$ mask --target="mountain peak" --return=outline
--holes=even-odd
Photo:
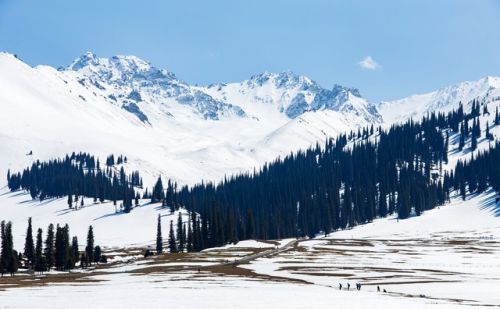
[[[87,76],[91,75],[98,79],[115,80],[121,82],[135,80],[145,80],[152,81],[157,80],[162,82],[174,80],[177,80],[176,76],[170,71],[163,69],[159,69],[153,66],[148,62],[136,56],[130,55],[116,55],[109,58],[99,58],[92,52],[87,52],[74,60],[65,70],[77,71]]]
[[[267,83],[272,84],[276,88],[281,89],[285,88],[289,89],[294,88],[298,88],[302,90],[305,90],[312,86],[316,86],[316,83],[306,76],[297,74],[291,70],[287,70],[279,73],[274,73],[266,71],[262,73],[255,75],[251,76],[247,82],[249,86],[260,87]]]
[[[109,58],[110,63],[116,64],[115,65],[115,66],[124,68],[136,71],[147,71],[151,69],[152,67],[150,63],[136,56],[130,55],[116,55]]]
[[[346,96],[350,94],[351,94],[357,97],[362,98],[358,88],[350,87],[346,87],[339,84],[334,84],[332,91],[333,92],[337,95],[342,95]]]
[[[87,52],[83,54],[79,57],[74,60],[67,68],[72,70],[77,71],[87,66],[92,65],[98,65],[99,60],[94,52],[88,51]]]
[[[500,77],[496,76],[488,76],[478,81],[482,82],[487,85],[491,87],[498,88],[500,88]]]

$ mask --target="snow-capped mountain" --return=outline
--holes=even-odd
[[[225,175],[252,169],[297,149],[304,148],[338,134],[372,124],[386,125],[412,117],[416,118],[432,110],[449,110],[457,107],[460,100],[465,104],[475,98],[486,103],[500,98],[500,79],[491,77],[444,88],[435,92],[394,101],[375,104],[363,98],[358,90],[337,85],[328,90],[307,77],[288,72],[257,74],[245,81],[201,87],[190,85],[176,77],[172,72],[156,68],[147,62],[133,56],[117,56],[109,58],[100,58],[91,53],[86,53],[64,68],[57,69],[47,66],[31,67],[10,54],[0,52],[0,172],[8,169],[19,170],[30,164],[33,159],[45,160],[76,151],[84,151],[103,157],[112,153],[128,155],[129,161],[127,168],[140,170],[146,184],[151,183],[160,173],[179,182],[191,184],[204,179],[219,180]],[[26,156],[32,150],[34,156]]]
[[[404,121],[410,117],[418,119],[425,115],[426,113],[434,111],[440,111],[447,112],[456,109],[461,102],[466,110],[470,110],[470,106],[473,100],[478,100],[481,104],[500,100],[500,77],[487,77],[476,81],[468,81],[442,88],[438,90],[424,94],[415,95],[394,101],[382,102],[377,106],[386,123],[390,123]]]
[[[250,114],[259,114],[259,110],[268,109],[268,113],[274,109],[293,119],[307,112],[315,111],[328,110],[340,112],[348,117],[355,117],[367,122],[380,122],[381,118],[375,106],[362,97],[357,89],[344,87],[340,85],[336,85],[331,89],[322,88],[319,84],[307,77],[295,74],[290,71],[279,73],[271,73],[267,72],[253,76],[249,79],[238,83],[222,84],[211,85],[200,89],[208,93],[212,96],[224,102],[237,102],[244,105],[244,110],[248,110]]]
[[[155,68],[146,62],[131,56],[119,56],[106,59],[87,53],[66,67],[58,70],[48,66],[31,67],[10,54],[0,53],[0,173],[6,174],[8,169],[18,172],[36,160],[56,158],[75,151],[86,151],[102,159],[111,154],[125,154],[129,161],[123,165],[128,171],[139,170],[146,186],[150,187],[159,174],[185,184],[193,184],[203,180],[218,180],[229,174],[251,170],[273,159],[361,126],[372,125],[386,125],[437,110],[445,111],[457,108],[460,101],[470,110],[468,105],[473,98],[488,106],[491,115],[480,115],[482,129],[493,122],[495,109],[500,106],[500,79],[492,77],[448,87],[428,94],[414,96],[376,105],[361,97],[358,90],[341,86],[325,89],[309,78],[288,72],[258,74],[243,82],[198,87],[187,84],[168,71]],[[105,221],[95,222],[96,215],[114,211],[111,203],[98,211],[92,208],[59,216],[60,210],[66,208],[65,201],[60,199],[38,208],[38,202],[25,203],[29,196],[6,194],[5,177],[0,177],[0,204],[12,210],[11,216],[16,223],[17,244],[22,242],[26,216],[37,216],[51,222],[62,218],[70,222],[83,233],[88,225],[121,227],[155,220],[155,209],[136,209],[134,216],[110,217]],[[449,164],[442,168],[450,168],[459,160],[471,155],[470,150],[457,151],[458,138],[451,136]],[[487,148],[490,143],[482,134],[476,153]],[[136,242],[144,242],[150,238],[144,228]],[[500,127],[495,125],[490,132],[498,140]],[[120,238],[115,238],[116,244],[124,244]],[[113,244],[112,233],[106,241]]]
[[[59,70],[64,76],[77,79],[81,85],[101,96],[110,103],[115,104],[132,113],[143,122],[148,122],[147,112],[143,111],[148,104],[156,105],[168,116],[175,116],[170,109],[174,106],[180,104],[190,107],[205,119],[216,120],[233,116],[246,118],[248,110],[255,119],[263,118],[263,114],[258,105],[270,105],[289,119],[294,119],[307,112],[325,110],[341,112],[347,117],[356,117],[363,121],[376,122],[382,120],[373,104],[362,98],[357,89],[335,85],[331,90],[323,88],[318,84],[307,77],[297,75],[289,71],[277,74],[267,72],[253,76],[249,79],[239,83],[213,85],[206,87],[194,87],[180,80],[170,71],[156,68],[147,62],[134,56],[114,56],[110,58],[99,58],[90,51],[75,60],[68,67]]]
[[[171,72],[157,68],[135,56],[119,56],[102,59],[91,53],[86,53],[64,68],[57,69],[47,66],[30,67],[13,55],[2,53],[0,57],[0,144],[0,170],[18,170],[30,164],[32,160],[53,158],[75,151],[87,151],[101,157],[113,153],[127,154],[129,161],[129,169],[140,169],[146,183],[153,181],[159,173],[184,183],[193,183],[205,179],[219,179],[226,174],[252,169],[276,157],[310,145],[347,130],[381,121],[374,105],[362,98],[356,90],[337,86],[330,90],[324,89],[306,77],[287,72],[279,74],[266,73],[254,76],[246,82],[225,85],[226,93],[233,87],[236,94],[229,98],[215,87],[196,87],[183,82]],[[34,156],[26,156],[31,150]]]
[[[200,91],[194,89],[179,79],[171,72],[153,67],[147,62],[134,56],[114,56],[110,58],[99,58],[91,52],[87,52],[66,68],[59,70],[65,75],[77,78],[79,83],[86,87],[91,87],[107,100],[120,105],[124,109],[134,114],[143,122],[147,122],[148,118],[141,108],[143,101],[159,105],[166,115],[171,115],[167,109],[173,104],[182,104],[191,107],[204,118],[215,120],[225,116],[245,117],[245,112],[240,108],[214,99],[210,96]]]

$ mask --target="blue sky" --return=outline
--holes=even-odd
[[[374,101],[400,98],[411,94],[424,92],[461,81],[478,79],[488,75],[500,75],[500,1],[489,0],[347,1],[320,0],[296,1],[272,0],[232,1],[228,0],[172,1],[66,1],[51,1],[0,0],[0,50],[15,53],[30,65],[47,64],[58,67],[66,65],[88,49],[105,58],[117,54],[133,54],[151,62],[155,66],[169,69],[186,82],[202,84],[221,82],[240,81],[260,72],[289,70],[306,75],[328,88],[337,83],[347,86],[358,87],[364,96]]]

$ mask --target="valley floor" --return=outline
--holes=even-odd
[[[400,222],[393,218],[379,219],[372,223],[314,239],[289,239],[277,241],[243,241],[237,244],[190,254],[166,254],[146,259],[141,258],[142,247],[123,249],[107,249],[111,262],[90,271],[75,270],[71,273],[53,273],[46,276],[17,275],[13,278],[0,278],[0,308],[26,308],[34,305],[38,308],[150,308],[366,308],[431,308],[500,307],[500,241],[500,220],[493,192],[471,198],[464,202],[456,198],[443,207]],[[359,292],[355,287],[356,283],[363,284]]]

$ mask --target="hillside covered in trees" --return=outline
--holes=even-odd
[[[481,111],[479,102],[473,102],[471,113],[465,113],[462,106],[449,114],[431,113],[419,122],[410,120],[403,124],[391,126],[388,130],[367,128],[339,136],[335,139],[328,139],[323,146],[317,145],[309,149],[291,154],[266,165],[258,171],[228,177],[218,184],[204,183],[191,187],[185,186],[178,190],[166,203],[180,205],[201,216],[193,222],[195,248],[213,247],[240,240],[252,238],[270,239],[303,236],[311,237],[319,233],[327,233],[369,222],[376,218],[396,213],[399,219],[404,219],[446,203],[452,191],[459,191],[465,199],[466,193],[481,193],[491,186],[499,192],[499,165],[500,155],[498,142],[493,142],[487,123],[485,133],[480,130],[480,115],[490,113],[485,105]],[[457,163],[455,167],[447,165],[449,151],[463,151],[464,155],[477,147],[477,142],[483,133],[489,142],[489,149],[479,155]],[[459,139],[458,149],[449,149],[452,136]],[[494,125],[499,125],[499,118],[497,109]]]
[[[383,129],[379,127],[368,127],[327,139],[323,144],[279,158],[252,172],[229,176],[219,183],[204,182],[193,186],[180,186],[169,179],[165,187],[160,176],[151,191],[145,190],[141,197],[170,208],[172,212],[182,207],[189,211],[189,220],[185,221],[179,218],[175,232],[171,222],[169,237],[169,252],[194,251],[251,238],[270,239],[307,236],[312,237],[320,233],[324,234],[370,222],[376,218],[396,214],[399,219],[405,219],[446,203],[454,190],[464,197],[469,193],[480,193],[491,187],[498,192],[500,171],[497,163],[500,158],[498,143],[489,131],[491,127],[500,125],[500,118],[496,109],[492,124],[485,124],[485,130],[481,130],[481,117],[489,113],[487,105],[474,101],[470,112],[465,112],[462,106],[449,113],[431,113],[419,121],[412,120]],[[74,154],[62,160],[54,160],[47,163],[36,162],[24,171],[7,175],[11,191],[22,189],[39,199],[67,196],[70,207],[81,196],[92,197],[96,200],[123,201],[125,213],[133,210],[132,199],[138,204],[139,194],[133,187],[142,187],[142,180],[137,172],[127,176],[122,166],[118,173],[111,170],[115,158],[107,157],[105,167],[100,167],[98,161],[88,154]],[[476,149],[481,138],[489,142],[489,148],[474,156],[472,150]],[[460,152],[462,160],[455,164],[447,164],[451,152]],[[126,158],[120,156],[117,162],[125,162]],[[157,251],[164,251],[160,246],[158,240]]]

